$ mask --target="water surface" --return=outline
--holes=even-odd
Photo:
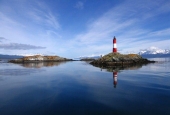
[[[164,59],[152,59],[160,61],[158,63],[146,65],[138,67],[133,67],[121,69],[109,68],[102,69],[91,65],[87,62],[77,61],[73,62],[57,63],[32,63],[22,64],[0,63],[0,115],[54,115],[58,114],[67,115],[75,114],[80,115],[101,115],[105,114],[130,115],[134,114],[139,115],[170,115],[170,58]]]

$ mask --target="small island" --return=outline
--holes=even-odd
[[[14,63],[27,63],[32,62],[30,63],[35,62],[53,62],[68,61],[74,61],[71,59],[69,59],[57,56],[47,56],[36,55],[32,56],[26,56],[22,58],[11,60],[9,60],[9,62]]]
[[[121,54],[117,52],[116,53],[114,52],[112,53],[110,53],[98,59],[91,62],[90,64],[94,65],[95,66],[101,66],[105,67],[110,66],[131,66],[141,64],[155,63],[155,61],[151,61],[147,59],[141,57],[140,55],[136,54]]]

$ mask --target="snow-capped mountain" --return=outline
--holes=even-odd
[[[151,47],[147,49],[144,49],[140,50],[139,54],[141,55],[154,54],[170,54],[170,50],[168,49],[162,49],[155,47]]]

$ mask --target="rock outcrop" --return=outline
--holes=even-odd
[[[52,62],[67,61],[72,61],[72,59],[69,59],[57,56],[47,56],[35,55],[33,56],[28,56],[18,59],[11,60],[8,62],[15,63],[20,63],[35,62]]]
[[[110,53],[98,59],[91,62],[90,64],[94,65],[95,66],[127,66],[131,65],[144,64],[153,63],[156,61],[151,61],[147,59],[141,57],[140,55],[136,54],[126,54],[114,53]]]
[[[49,61],[51,62],[32,62],[19,64],[19,65],[24,67],[27,68],[37,68],[46,67],[59,66],[61,64],[67,63],[64,61],[55,62]]]

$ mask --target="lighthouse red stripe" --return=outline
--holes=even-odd
[[[114,43],[116,43],[116,39],[114,37],[113,42]]]
[[[117,51],[116,38],[114,36],[113,43],[113,53],[116,53]]]
[[[117,72],[113,72],[113,76],[117,76]]]
[[[113,52],[117,52],[117,48],[113,48]]]

